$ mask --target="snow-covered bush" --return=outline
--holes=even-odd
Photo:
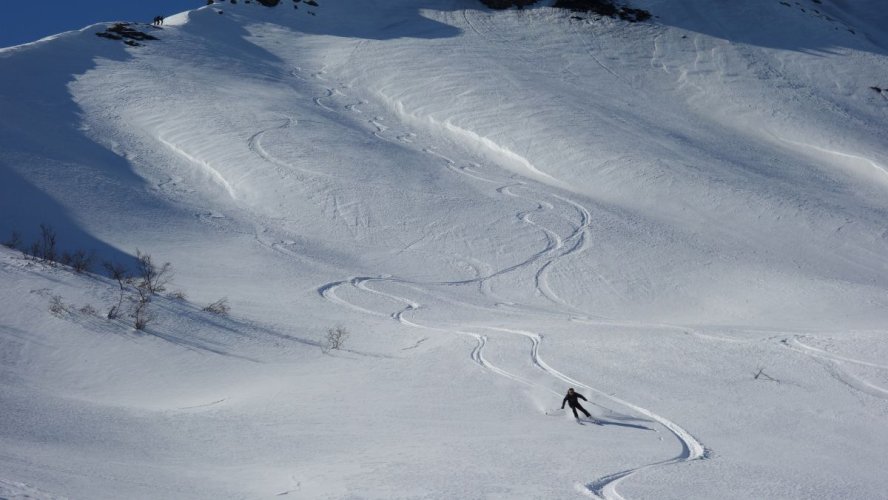
[[[222,316],[227,316],[230,310],[230,307],[227,303],[227,298],[222,298],[206,306],[202,309],[203,311]]]
[[[92,305],[88,304],[80,308],[79,311],[82,314],[90,316],[95,316],[97,315],[97,311]]]
[[[324,351],[326,352],[330,350],[339,350],[343,348],[346,340],[351,334],[343,327],[337,327],[333,328],[329,328],[326,333],[325,340]]]
[[[57,316],[61,317],[69,312],[69,306],[63,302],[62,296],[58,295],[52,295],[50,298],[50,302],[49,309],[51,313]]]

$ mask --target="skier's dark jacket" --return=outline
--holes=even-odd
[[[581,406],[577,400],[578,398],[583,400],[588,401],[585,397],[580,394],[576,392],[568,393],[563,400],[561,408],[564,408],[564,404],[568,403],[571,408]]]

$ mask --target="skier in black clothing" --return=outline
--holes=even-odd
[[[573,388],[569,388],[567,393],[563,400],[562,405],[563,410],[565,403],[568,403],[575,417],[575,418],[579,419],[577,408],[588,418],[592,417],[587,410],[579,403],[578,399],[583,399],[581,400],[588,401],[585,397],[580,394],[575,392]]]

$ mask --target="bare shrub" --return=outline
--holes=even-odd
[[[126,287],[133,279],[124,265],[110,261],[104,261],[102,265],[109,277],[115,280],[119,286],[119,292],[118,303],[110,308],[105,316],[110,320],[117,319],[120,315],[122,310]]]
[[[32,260],[36,261],[39,260],[41,252],[40,251],[41,246],[39,241],[33,241],[30,246],[25,249],[23,253],[27,256],[30,256]]]
[[[224,297],[212,303],[203,308],[202,310],[214,314],[222,316],[227,316],[230,311],[230,307],[227,302],[227,298]]]
[[[133,302],[132,310],[130,315],[134,321],[133,325],[136,330],[143,331],[154,318],[154,314],[149,308],[151,300],[151,292],[146,288],[136,288],[137,295],[132,298]]]
[[[95,255],[93,251],[87,252],[81,249],[74,252],[71,256],[70,267],[77,273],[89,272],[92,268],[92,266]]]
[[[72,253],[63,252],[59,262],[64,265],[69,267],[77,273],[89,272],[91,268],[94,256],[94,252],[90,252],[88,253],[83,250],[78,250]]]
[[[40,235],[38,239],[33,242],[27,249],[22,252],[31,257],[35,262],[39,260],[51,264],[57,260],[57,253],[56,249],[57,237],[55,232],[52,227],[45,224],[40,224]]]
[[[173,277],[172,265],[168,261],[159,267],[154,264],[151,255],[142,253],[137,249],[136,251],[138,264],[137,265],[137,275],[141,280],[137,285],[138,288],[147,290],[149,293],[154,294],[165,291],[167,285]]]
[[[81,314],[92,316],[96,316],[97,315],[97,311],[92,305],[88,304],[78,309]]]
[[[49,309],[51,313],[57,316],[61,317],[69,312],[69,306],[65,303],[60,295],[52,295],[50,298],[50,302]]]
[[[22,239],[20,231],[13,230],[8,240],[3,243],[3,245],[9,248],[14,249],[19,249],[22,244]]]
[[[143,331],[154,318],[153,312],[149,310],[149,302],[144,302],[138,301],[135,306],[132,315],[134,321],[133,326],[136,330]]]
[[[108,261],[104,261],[102,265],[104,269],[108,272],[108,276],[117,282],[121,290],[125,290],[125,285],[129,283],[132,279],[126,267],[121,264]]]
[[[121,304],[120,304],[112,306],[108,311],[107,310],[106,317],[107,319],[112,320],[117,319],[120,315],[120,310]]]
[[[187,296],[185,292],[181,290],[177,290],[170,293],[169,296],[172,299],[181,301],[185,301],[187,300]]]
[[[57,259],[56,243],[57,245],[57,236],[54,230],[51,226],[44,224],[40,224],[40,231],[39,250],[41,259],[46,262],[55,262]]]
[[[340,327],[330,328],[326,331],[324,351],[326,352],[332,350],[339,350],[343,348],[350,334],[344,327],[338,326]]]

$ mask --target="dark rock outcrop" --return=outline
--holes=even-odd
[[[488,7],[494,9],[499,9],[497,10],[506,9],[512,7],[518,7],[520,8],[536,3],[537,0],[481,0],[481,2]]]
[[[124,40],[124,43],[131,46],[139,46],[139,41],[158,40],[158,38],[154,36],[135,29],[131,23],[116,23],[102,32],[95,33],[97,36],[113,40]]]
[[[607,0],[557,0],[553,6],[557,8],[564,8],[579,12],[591,12],[602,16],[615,17],[631,22],[645,21],[651,17],[651,13],[645,10],[616,5]]]

